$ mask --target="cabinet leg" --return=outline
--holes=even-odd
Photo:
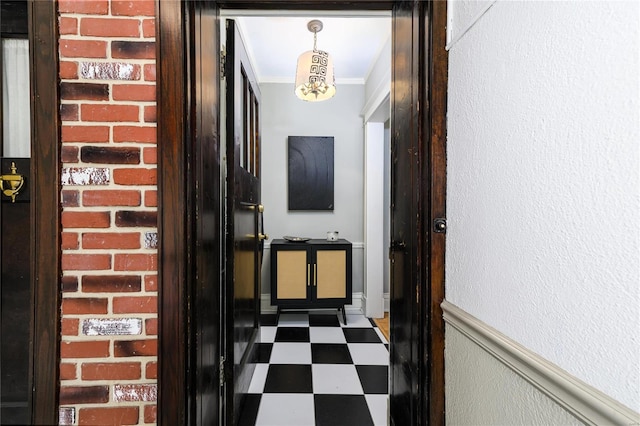
[[[281,310],[280,306],[277,307],[276,322],[276,327],[279,323],[279,321]]]
[[[347,321],[345,308],[343,305],[341,309],[342,310],[342,314],[345,327],[347,325]],[[340,308],[339,309],[340,311]]]

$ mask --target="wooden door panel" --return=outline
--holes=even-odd
[[[224,320],[225,359],[233,362],[232,373],[226,377],[224,417],[226,424],[235,424],[239,418],[244,398],[248,390],[255,364],[251,363],[254,344],[258,338],[260,307],[259,303],[262,253],[261,230],[260,182],[256,172],[255,154],[260,145],[258,116],[260,93],[244,44],[233,20],[227,20],[226,35],[226,134],[227,208],[226,212],[227,228],[227,277],[223,301],[225,307]]]

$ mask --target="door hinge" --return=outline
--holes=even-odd
[[[220,68],[221,78],[224,79],[226,78],[226,51],[224,48],[220,53]]]
[[[219,383],[221,387],[225,385],[226,380],[225,363],[225,358],[226,357],[222,356],[219,361]]]

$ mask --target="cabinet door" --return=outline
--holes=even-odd
[[[279,250],[275,252],[277,257],[276,294],[278,300],[289,299],[296,300],[307,299],[307,288],[310,278],[310,266],[307,260],[307,250]]]
[[[315,252],[316,258],[316,299],[342,299],[346,298],[347,284],[347,250],[322,250],[320,249]]]

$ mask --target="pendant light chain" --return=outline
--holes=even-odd
[[[319,51],[317,49],[317,31],[314,31],[314,44],[313,51],[315,52]]]

